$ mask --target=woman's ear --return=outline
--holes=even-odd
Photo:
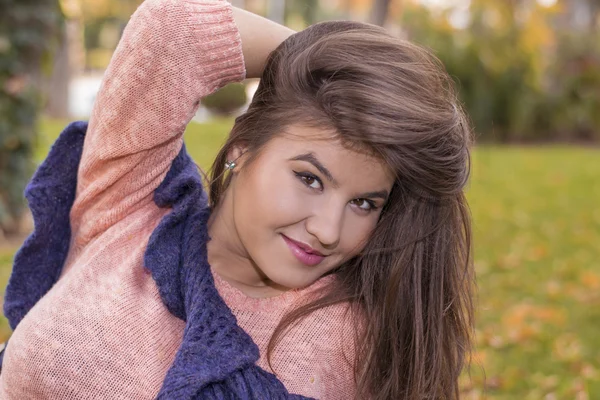
[[[247,150],[246,147],[240,146],[233,146],[229,152],[228,151],[227,162],[234,163],[233,167],[231,169],[232,172],[236,172],[240,170],[244,163],[247,158],[246,154]]]

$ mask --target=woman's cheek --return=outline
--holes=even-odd
[[[294,182],[284,182],[283,183],[276,185],[272,189],[273,196],[272,197],[273,202],[272,206],[275,212],[282,212],[287,214],[285,215],[295,216],[310,204],[310,196],[308,196],[298,187],[299,185]]]
[[[344,231],[345,238],[344,236],[345,247],[350,255],[353,256],[359,253],[364,249],[376,225],[376,221],[372,221],[371,218],[363,216],[353,216],[352,220],[348,226]]]
[[[273,169],[270,169],[269,174],[261,173],[255,181],[255,185],[254,189],[256,194],[255,201],[261,203],[261,209],[273,217],[289,215],[300,206],[302,202],[298,188],[297,182],[293,182],[293,178],[285,175],[284,171],[279,171],[273,174]]]

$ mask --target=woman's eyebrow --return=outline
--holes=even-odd
[[[388,196],[388,192],[385,190],[381,190],[383,191],[379,191],[369,192],[365,193],[360,196],[362,198],[380,198],[384,200],[385,201],[387,201]]]
[[[303,161],[311,163],[314,167],[318,169],[327,179],[327,180],[331,182],[334,187],[340,186],[331,173],[316,157],[312,152],[308,153],[304,153],[289,159],[289,161]]]

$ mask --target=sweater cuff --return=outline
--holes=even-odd
[[[245,65],[242,50],[241,36],[233,18],[233,7],[225,0],[187,0],[186,5],[188,9],[195,37],[194,48],[198,60],[196,64],[198,80],[211,93],[215,91],[229,83],[242,81],[246,75]]]

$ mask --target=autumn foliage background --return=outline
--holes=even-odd
[[[462,100],[471,117],[478,143],[473,153],[472,178],[467,191],[473,216],[475,261],[478,283],[476,346],[471,369],[461,377],[464,399],[600,399],[600,0],[376,0],[290,0],[286,1],[242,0],[235,3],[260,14],[282,19],[295,30],[324,19],[345,18],[382,23],[393,33],[428,47],[440,58],[457,82]],[[26,218],[7,218],[6,203],[22,200],[21,187],[67,122],[75,117],[66,115],[64,82],[76,76],[103,72],[128,18],[141,0],[26,0],[0,0],[0,21],[10,7],[30,8],[55,6],[62,17],[47,45],[36,59],[39,78],[29,79],[15,67],[19,53],[6,24],[0,30],[0,221],[20,220],[26,223],[0,225],[0,288],[6,287],[14,254],[32,227]],[[185,135],[189,152],[205,170],[233,124],[231,118],[217,118],[201,124],[192,122]],[[24,33],[16,38],[27,44],[27,32],[36,32],[36,20],[23,18],[19,24]],[[11,336],[5,320],[0,318],[0,342]],[[19,181],[8,167],[18,165]],[[37,125],[30,115],[42,116]]]

